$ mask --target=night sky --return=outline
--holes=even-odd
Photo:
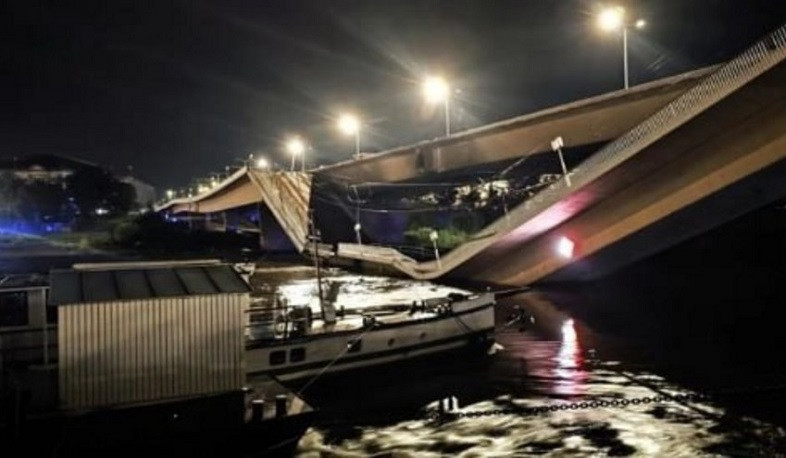
[[[132,165],[135,175],[160,187],[187,185],[190,179],[220,170],[250,153],[262,152],[284,164],[287,160],[281,145],[288,135],[298,133],[311,141],[310,163],[328,163],[349,158],[355,146],[335,130],[335,116],[346,109],[363,116],[362,150],[374,151],[438,136],[442,128],[442,114],[423,104],[419,81],[429,72],[446,76],[457,90],[453,104],[454,131],[622,88],[621,38],[598,31],[593,18],[601,3],[582,0],[397,0],[331,1],[327,0],[181,1],[8,1],[2,5],[2,122],[0,126],[0,160],[35,153],[63,154],[97,162],[121,173]],[[648,21],[647,29],[630,35],[631,85],[724,61],[786,21],[786,0],[643,0],[627,3],[628,10]]]

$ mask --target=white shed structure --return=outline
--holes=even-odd
[[[249,286],[229,264],[204,262],[100,264],[77,266],[73,269],[51,271],[50,304],[58,306],[59,405],[62,409],[79,410],[171,400],[241,390],[245,382],[244,359],[244,320],[249,301]]]

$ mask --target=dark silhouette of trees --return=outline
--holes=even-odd
[[[132,186],[118,181],[107,171],[99,168],[88,167],[77,170],[66,179],[66,189],[83,218],[90,218],[98,214],[118,215],[126,213],[133,208],[135,201],[135,192]]]

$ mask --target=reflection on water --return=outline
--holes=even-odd
[[[470,456],[591,455],[684,456],[713,455],[773,456],[786,450],[786,434],[781,428],[752,419],[733,416],[719,406],[707,403],[652,403],[619,408],[556,411],[538,415],[502,415],[456,418],[441,424],[426,420],[425,416],[443,398],[456,395],[461,412],[485,411],[511,407],[536,407],[578,402],[649,397],[665,394],[691,394],[689,390],[651,372],[634,370],[604,354],[606,361],[598,362],[586,355],[604,337],[595,335],[581,323],[560,313],[535,291],[501,304],[497,322],[503,322],[514,302],[520,303],[536,316],[538,328],[524,333],[500,326],[495,338],[505,348],[491,358],[490,364],[478,367],[463,366],[461,362],[446,364],[439,376],[404,375],[377,380],[353,380],[332,391],[331,404],[323,407],[324,416],[350,418],[350,424],[311,427],[298,445],[298,456]],[[338,304],[353,308],[389,303],[403,303],[444,294],[451,289],[423,282],[379,277],[362,277],[335,272],[330,277],[345,281]],[[421,412],[406,417],[372,422],[346,413],[363,390],[382,393],[393,393],[398,405],[414,404]],[[301,278],[280,281],[277,286],[295,303],[305,303],[315,292],[314,281]],[[375,403],[375,395],[363,397],[363,403]]]
[[[579,396],[583,394],[582,389],[587,377],[587,373],[583,369],[582,364],[582,356],[574,325],[574,319],[566,319],[561,328],[562,339],[559,344],[559,349],[556,358],[556,366],[553,371],[555,380],[553,389],[556,394],[567,396]]]

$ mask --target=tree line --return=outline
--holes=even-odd
[[[86,167],[78,169],[62,180],[27,180],[19,178],[11,171],[0,171],[0,220],[33,225],[52,223],[63,223],[70,224],[97,219],[103,217],[111,217],[126,214],[135,207],[136,195],[133,186],[121,182],[108,172],[100,168]]]

